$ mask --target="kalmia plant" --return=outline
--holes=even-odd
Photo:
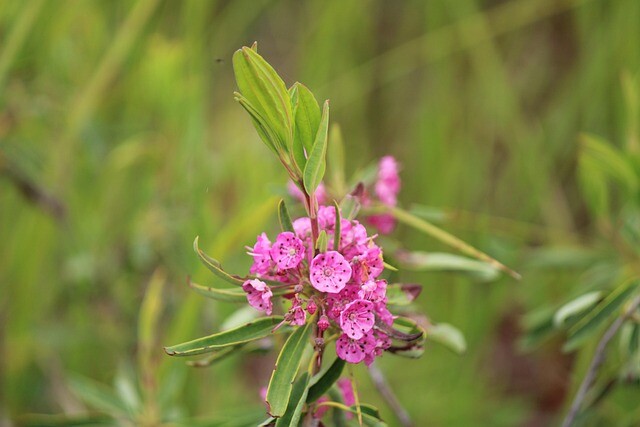
[[[470,255],[475,256],[492,268],[510,271],[496,261],[422,219],[396,206],[400,183],[398,163],[388,155],[353,183],[346,183],[343,171],[344,157],[339,130],[329,127],[329,102],[319,105],[311,91],[298,82],[288,89],[275,71],[258,53],[255,46],[241,48],[234,54],[233,63],[238,88],[235,98],[249,114],[261,139],[280,161],[290,177],[290,192],[305,213],[293,221],[283,200],[278,208],[281,230],[280,234],[261,233],[248,252],[254,261],[246,277],[226,273],[219,262],[202,251],[195,239],[194,248],[200,259],[218,278],[236,286],[229,288],[209,287],[191,283],[191,287],[202,295],[223,301],[246,302],[263,316],[231,329],[164,349],[171,356],[190,356],[210,354],[207,359],[193,363],[197,366],[206,366],[233,352],[251,350],[267,337],[286,335],[264,397],[270,418],[262,425],[324,425],[330,408],[335,423],[356,422],[384,426],[376,409],[360,403],[355,386],[347,377],[337,382],[346,366],[363,363],[368,366],[385,353],[415,358],[423,353],[425,340],[429,337],[457,351],[464,351],[465,345],[463,336],[450,325],[416,321],[409,316],[393,315],[391,310],[405,314],[422,289],[420,285],[388,283],[386,279],[395,268],[385,262],[377,235],[390,233],[398,222],[406,223]],[[331,182],[323,184],[328,152],[333,161]]]

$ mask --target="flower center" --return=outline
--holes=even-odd
[[[297,252],[295,248],[294,247],[290,247],[288,250],[288,255],[290,256],[292,256],[296,255]]]
[[[331,277],[333,274],[334,270],[330,267],[324,267],[323,272],[324,276],[329,277]]]
[[[348,315],[350,321],[355,322],[357,317],[356,313],[354,312],[353,312],[349,314],[349,317]]]

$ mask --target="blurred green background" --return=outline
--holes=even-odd
[[[272,359],[233,357],[208,370],[176,368],[184,362],[163,356],[161,347],[215,331],[234,307],[192,296],[184,282],[189,273],[201,282],[210,280],[191,250],[192,239],[198,234],[203,248],[223,261],[228,270],[242,272],[251,264],[242,247],[253,243],[259,231],[276,232],[276,199],[287,177],[253,131],[250,120],[233,99],[232,52],[257,40],[260,52],[291,85],[297,79],[311,88],[319,99],[331,99],[332,121],[342,126],[350,172],[390,153],[403,165],[402,205],[415,203],[447,209],[450,220],[441,225],[519,271],[525,277],[520,283],[506,277],[489,284],[447,274],[401,274],[401,278],[425,284],[419,304],[430,317],[457,325],[468,338],[468,354],[460,357],[433,346],[416,362],[384,356],[380,366],[418,426],[518,425],[531,426],[555,424],[564,413],[588,355],[563,355],[556,339],[526,351],[520,345],[522,316],[539,305],[561,303],[580,275],[577,268],[537,268],[534,262],[539,246],[588,249],[595,238],[594,225],[577,190],[575,171],[578,133],[588,131],[620,143],[629,128],[620,76],[640,72],[640,3],[636,0],[458,0],[454,1],[312,0],[163,1],[155,0],[4,0],[0,10],[0,425],[28,413],[62,413],[82,410],[82,405],[68,390],[66,378],[78,374],[109,384],[121,364],[136,360],[138,314],[147,283],[154,272],[166,279],[156,356],[163,371],[179,370],[174,400],[190,415],[205,416],[260,406],[258,388],[267,382]],[[391,426],[398,423],[360,371],[362,400],[379,405]],[[430,239],[400,227],[398,235],[408,247],[444,250]],[[608,402],[604,412],[615,418],[616,399]]]

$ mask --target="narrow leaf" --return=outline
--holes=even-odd
[[[577,348],[589,338],[598,331],[600,326],[616,312],[638,289],[639,282],[636,280],[630,280],[619,286],[615,289],[592,310],[586,315],[575,325],[570,329],[570,338],[563,347],[563,351],[571,351]]]
[[[215,259],[210,257],[201,250],[198,245],[199,237],[196,237],[194,241],[194,249],[197,254],[204,265],[212,272],[220,278],[232,284],[239,286],[243,284],[244,280],[237,276],[233,276],[225,272],[222,268],[221,264]]]
[[[483,261],[478,261],[457,255],[445,253],[416,251],[412,252],[403,251],[396,254],[396,258],[404,268],[419,271],[443,271],[465,273],[473,276],[483,281],[491,281],[499,278],[499,271],[495,266]]]
[[[338,251],[340,247],[341,233],[341,214],[340,207],[334,199],[335,217],[335,224],[334,235],[333,250]]]
[[[266,401],[269,407],[269,415],[276,417],[280,417],[284,415],[289,401],[293,386],[294,380],[298,371],[309,337],[312,327],[312,323],[310,322],[295,330],[288,339],[284,345],[279,355],[268,386]]]
[[[71,389],[77,397],[81,399],[89,405],[101,411],[114,415],[126,416],[128,413],[128,406],[123,402],[107,387],[93,380],[79,376],[71,376],[68,381]]]
[[[329,115],[329,101],[327,100],[324,105],[320,124],[310,153],[304,171],[303,182],[308,194],[312,194],[321,182],[325,173],[326,165],[327,138]]]
[[[319,253],[324,253],[327,251],[328,247],[328,238],[327,234],[325,230],[321,230],[318,236],[318,238],[316,244],[316,249],[317,249]]]
[[[386,292],[387,304],[392,305],[404,306],[408,305],[418,297],[422,290],[422,286],[417,284],[400,284],[397,283],[393,284],[388,284]]]
[[[438,240],[443,243],[448,245],[465,254],[485,262],[507,273],[516,279],[520,281],[521,275],[506,266],[493,258],[468,244],[457,237],[414,215],[404,210],[397,207],[389,207],[381,206],[380,210],[391,214],[400,222],[412,227]]]
[[[282,231],[288,231],[293,232],[295,231],[293,225],[291,218],[284,200],[280,200],[278,207],[278,215]]]
[[[347,186],[345,176],[345,153],[344,144],[340,127],[338,124],[332,124],[330,128],[329,137],[329,144],[327,150],[329,174],[329,183],[337,195],[338,194],[341,198],[347,191]]]
[[[188,342],[165,348],[166,353],[172,356],[189,356],[213,352],[230,346],[234,346],[266,337],[274,333],[281,333],[286,331],[286,328],[280,328],[272,332],[273,328],[283,321],[283,316],[274,316],[261,318],[255,321],[233,329],[221,332],[205,337],[196,339]]]
[[[311,403],[319,399],[323,395],[327,393],[331,387],[340,377],[346,363],[343,359],[336,358],[327,370],[317,376],[312,380],[314,384],[310,387],[306,402]]]
[[[298,98],[298,108],[295,119],[295,140],[309,153],[311,152],[321,119],[321,111],[318,103],[312,92],[304,85],[300,83],[296,83]]]
[[[567,303],[558,309],[554,316],[554,325],[557,327],[562,327],[569,317],[577,316],[596,304],[600,300],[602,293],[601,291],[594,291],[582,295]]]
[[[309,381],[309,375],[305,371],[296,382],[293,387],[287,408],[283,416],[277,420],[276,427],[283,427],[298,426],[300,420],[302,409],[306,401],[309,388],[308,389]]]
[[[438,343],[457,354],[462,354],[466,352],[467,344],[464,336],[460,330],[449,324],[445,323],[440,323],[428,326],[426,330],[427,332],[427,339]]]

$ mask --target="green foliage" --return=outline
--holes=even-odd
[[[293,232],[294,230],[291,218],[284,200],[280,200],[278,207],[278,216],[282,231],[288,231]]]
[[[313,194],[318,186],[322,181],[326,167],[326,159],[328,132],[329,112],[329,100],[324,102],[320,123],[306,164],[304,170],[303,178],[304,186],[308,194]]]
[[[283,316],[272,316],[258,319],[255,321],[232,329],[173,346],[165,347],[166,353],[172,356],[190,356],[213,352],[223,349],[230,346],[235,346],[259,339],[270,335],[275,332],[285,332],[286,329],[281,328],[274,331],[272,330],[283,321]]]
[[[300,366],[306,348],[308,348],[308,341],[312,328],[312,323],[308,323],[303,326],[298,328],[291,334],[282,348],[276,362],[276,366],[272,373],[267,392],[266,401],[269,407],[268,413],[275,417],[281,417],[285,414],[292,392],[294,381]]]
[[[315,377],[311,379],[311,386],[308,393],[306,402],[310,403],[314,402],[327,392],[340,377],[344,369],[346,363],[343,359],[335,358],[333,362],[325,371],[320,373]]]

